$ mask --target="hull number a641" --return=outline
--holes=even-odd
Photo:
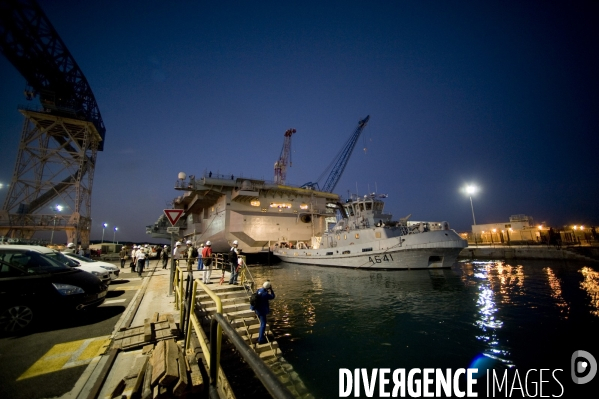
[[[380,256],[382,255],[369,256],[369,261],[374,264],[376,263],[380,263],[393,261],[393,258],[391,254],[383,254],[385,255]]]

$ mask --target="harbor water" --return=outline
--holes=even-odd
[[[445,369],[478,368],[477,397],[514,397],[533,396],[533,389],[543,388],[543,396],[572,397],[585,388],[598,389],[599,375],[586,385],[574,384],[571,375],[571,358],[574,351],[585,350],[599,360],[599,268],[597,264],[557,261],[467,261],[455,262],[452,269],[388,271],[332,268],[286,264],[250,267],[256,283],[271,280],[277,298],[271,302],[270,324],[287,362],[291,364],[312,395],[317,398],[340,397],[340,369],[366,369],[370,376],[373,369]],[[504,373],[511,388],[489,393],[488,372]],[[368,397],[362,388],[358,397]],[[380,397],[377,389],[371,397]],[[349,397],[357,397],[354,389]],[[539,374],[540,369],[552,371]]]

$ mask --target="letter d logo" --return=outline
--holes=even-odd
[[[571,359],[571,376],[574,383],[579,384],[585,384],[589,382],[593,379],[596,374],[597,370],[597,364],[596,360],[590,353],[583,350],[578,350],[573,353]],[[587,371],[588,369],[588,375],[579,378],[577,374],[581,374]],[[579,358],[583,358],[585,360],[579,360]]]

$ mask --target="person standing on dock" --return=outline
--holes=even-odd
[[[230,250],[229,255],[230,272],[231,274],[229,282],[230,286],[232,284],[237,284],[237,276],[238,256],[239,252],[238,247],[238,242],[236,239],[234,242],[233,240],[233,245]]]
[[[175,249],[173,251],[173,257],[175,260],[175,265],[178,266],[179,266],[179,260],[184,258],[183,257],[184,249],[180,246],[182,246],[181,242],[177,241],[175,245]]]
[[[201,259],[204,265],[203,272],[203,284],[209,284],[212,270],[212,261],[213,263],[212,255],[211,242],[207,240],[203,249],[202,248]]]
[[[204,243],[201,243],[198,249],[199,254],[198,255],[198,264],[197,269],[198,271],[202,271],[203,269],[203,255]]]
[[[132,247],[131,254],[130,253],[131,259],[130,265],[131,271],[131,273],[135,272],[136,264],[136,259],[137,245],[134,244]]]
[[[259,337],[257,343],[262,344],[266,343],[265,332],[267,320],[267,316],[270,312],[269,301],[275,299],[275,294],[270,282],[268,280],[263,284],[262,288],[258,289],[256,293],[257,300],[255,305],[251,305],[249,309],[254,310],[260,321]]]
[[[198,248],[195,248],[190,240],[188,240],[187,242],[186,240],[187,249],[186,247],[187,268],[187,272],[191,272],[193,268],[193,265],[195,261],[199,255],[197,249]]]
[[[142,276],[142,275],[145,264],[146,258],[146,253],[143,248],[140,245],[135,255],[136,259],[137,272],[140,277]]]
[[[162,267],[163,269],[167,269],[169,256],[168,249],[168,245],[164,245],[164,249],[161,253]]]
[[[124,268],[128,255],[128,250],[126,246],[123,246],[119,254],[120,258],[121,269],[122,268]]]

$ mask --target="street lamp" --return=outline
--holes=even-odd
[[[113,243],[119,244],[118,243],[118,241],[117,243],[115,239],[116,235],[116,231],[118,230],[118,227],[114,227]]]
[[[50,244],[54,243],[53,242],[53,237],[55,229],[56,223],[56,212],[58,212],[62,211],[63,207],[60,205],[56,205],[54,208],[54,216],[53,227],[51,235],[51,239]]]
[[[470,198],[472,214],[473,218],[473,224],[476,225],[475,217],[473,207],[472,198],[472,194],[476,193],[477,189],[478,188],[472,185],[468,185],[466,188],[466,192],[467,192]]]
[[[102,239],[101,243],[103,244],[104,236],[105,229],[108,225],[107,223],[103,223],[103,230]]]

